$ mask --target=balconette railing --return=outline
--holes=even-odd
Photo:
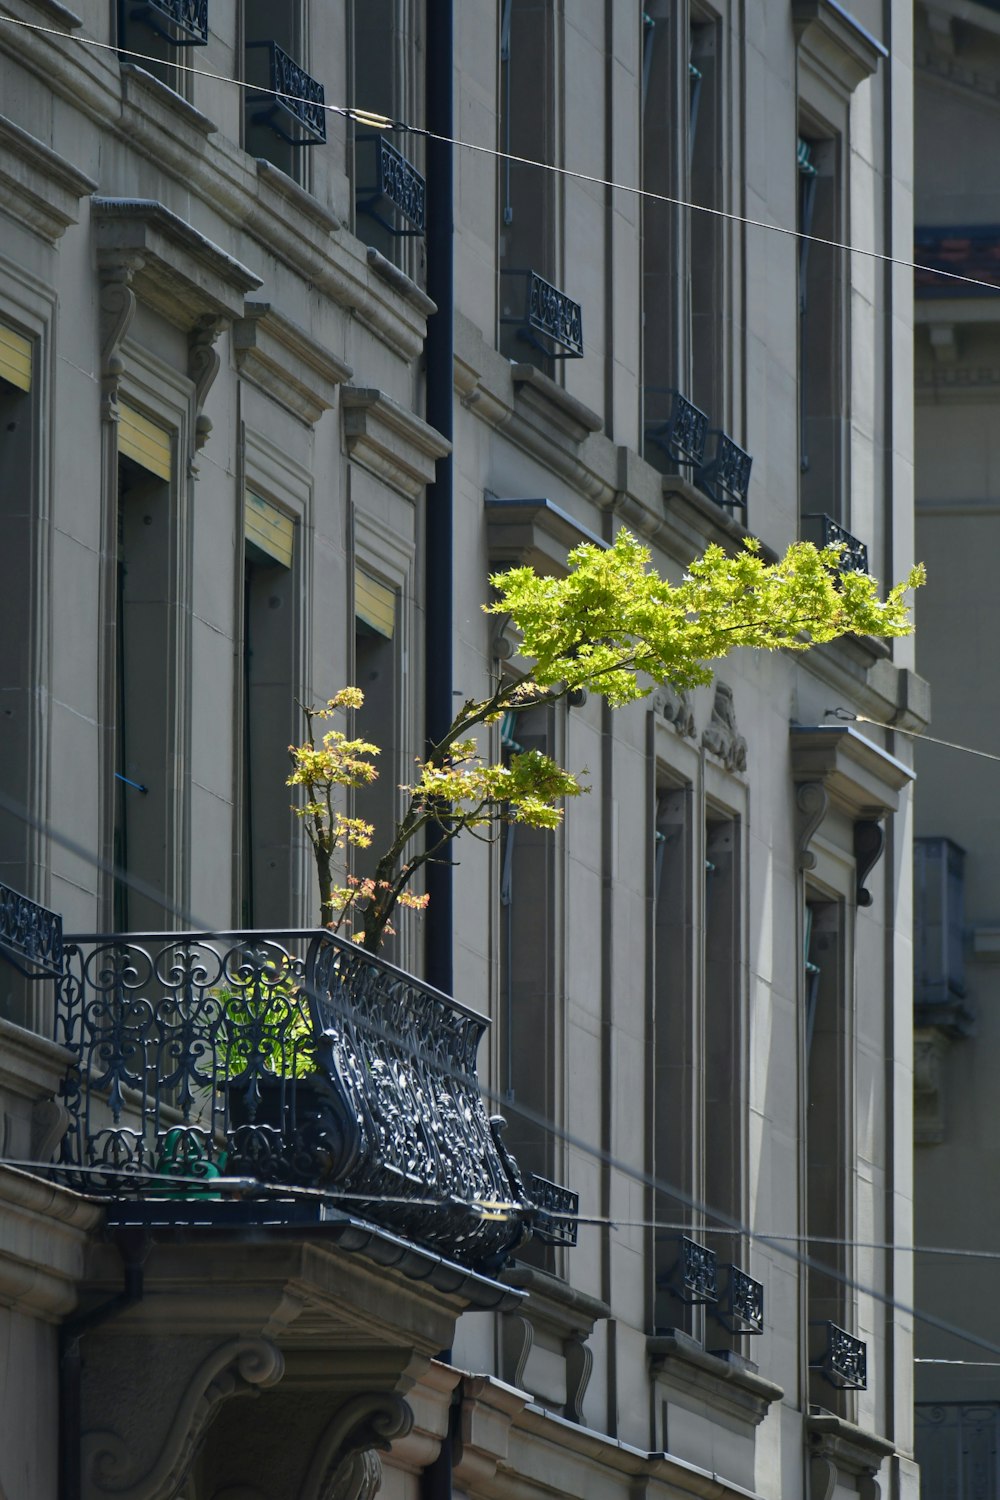
[[[841,1389],[854,1389],[863,1390],[867,1388],[867,1347],[865,1343],[834,1323],[828,1321],[825,1325],[826,1333],[826,1346],[819,1361],[813,1366],[833,1385]]]
[[[204,46],[208,41],[208,0],[141,0],[141,3],[130,3],[128,9],[128,20],[143,24],[173,47]]]
[[[248,54],[258,50],[264,54],[267,64],[267,83],[255,76],[247,78],[253,87],[247,96],[247,106],[252,123],[268,125],[273,132],[290,146],[301,147],[324,143],[327,138],[327,129],[324,86],[310,75],[287,53],[272,40],[246,42]]]
[[[841,572],[853,571],[863,573],[869,572],[867,545],[826,513],[812,513],[802,514],[802,534],[804,539],[812,541],[820,548],[838,544],[841,548],[839,568]]]
[[[395,237],[424,235],[426,223],[426,183],[423,177],[406,157],[391,144],[383,134],[358,136],[355,141],[357,165],[357,192],[356,205],[359,212],[369,216]]]
[[[582,327],[582,307],[533,270],[504,269],[501,273],[502,292],[501,296],[502,308],[500,323],[516,327],[518,337],[554,358],[578,358],[583,356]]]
[[[671,388],[650,386],[645,388],[645,409],[644,432],[647,451],[650,444],[672,465],[699,468],[703,462],[709,423],[708,416],[678,391]]]
[[[707,436],[714,439],[714,453],[694,475],[694,484],[721,507],[741,509],[746,520],[748,491],[753,459],[751,455],[744,450],[724,431],[711,428]]]
[[[732,1332],[756,1335],[764,1332],[764,1285],[736,1265],[731,1264],[723,1268],[723,1279],[719,1303],[714,1315]]]
[[[373,956],[325,931],[88,936],[67,938],[57,990],[56,1037],[75,1057],[63,1090],[71,1124],[62,1148],[69,1179],[91,1192],[162,1200],[218,1196],[231,1176],[251,1180],[248,1194],[273,1197],[302,1186],[321,1188],[341,1207],[465,1264],[493,1268],[532,1230],[541,1238],[569,1244],[576,1196],[545,1183],[537,1209],[500,1137],[504,1121],[486,1116],[475,1060],[488,1020]]]

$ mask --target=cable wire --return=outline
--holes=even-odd
[[[704,214],[746,227],[759,229],[852,254],[903,269],[923,272],[949,281],[995,293],[1000,292],[998,284],[859,245],[812,234],[795,228],[705,205],[624,182],[504,151],[499,148],[437,133],[416,124],[354,106],[330,104],[285,92],[281,96],[293,103],[303,103],[358,123],[367,128],[401,133],[490,157],[496,160],[552,173],[561,177],[659,203]],[[141,62],[162,64],[162,58],[93,38],[5,15],[0,17],[0,22],[109,52]],[[179,62],[170,62],[175,70],[242,89],[259,92],[259,86],[239,78]]]

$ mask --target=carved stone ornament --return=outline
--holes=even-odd
[[[131,284],[136,266],[125,260],[102,269],[99,301],[101,344],[100,365],[101,387],[101,417],[103,421],[118,421],[118,394],[124,363],[120,350],[136,311],[137,300]]]
[[[273,1343],[260,1337],[232,1339],[221,1344],[204,1357],[186,1383],[159,1448],[151,1454],[137,1450],[138,1442],[127,1443],[115,1430],[93,1430],[84,1433],[81,1446],[84,1500],[172,1500],[179,1494],[203,1438],[220,1404],[235,1396],[256,1393],[280,1380],[284,1369],[283,1355]]]
[[[875,818],[860,819],[855,822],[853,840],[856,865],[856,902],[859,907],[867,907],[872,904],[873,898],[865,883],[870,873],[884,851],[885,833],[882,823]]]
[[[381,1463],[375,1450],[388,1451],[393,1441],[406,1436],[413,1426],[413,1413],[407,1402],[395,1393],[387,1391],[361,1394],[341,1407],[322,1433],[315,1447],[304,1483],[299,1492],[299,1500],[370,1500],[381,1484]]]
[[[745,773],[747,767],[747,740],[739,734],[736,720],[732,689],[727,685],[717,681],[715,685],[715,696],[710,723],[703,733],[702,742],[706,750],[719,758],[729,771]]]
[[[679,735],[686,738],[693,738],[696,731],[695,719],[687,693],[664,683],[653,692],[651,699],[654,712],[670,723]]]
[[[815,834],[826,815],[829,805],[829,795],[821,782],[803,782],[796,787],[796,829],[797,865],[800,870],[812,870],[816,864],[816,857],[809,847]]]
[[[194,385],[193,455],[204,446],[211,429],[211,421],[204,414],[204,407],[207,396],[220,368],[220,357],[214,346],[222,327],[222,319],[209,315],[201,317],[188,338],[188,373]]]

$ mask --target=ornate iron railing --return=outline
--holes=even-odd
[[[707,435],[716,439],[712,458],[695,471],[694,482],[709,498],[722,507],[741,509],[746,522],[749,484],[753,458],[722,430],[711,429]]]
[[[63,934],[61,917],[5,885],[0,885],[0,954],[28,978],[54,977],[63,971]]]
[[[831,1321],[825,1324],[826,1332],[826,1347],[818,1363],[814,1367],[832,1384],[842,1389],[854,1389],[863,1390],[867,1388],[867,1349],[865,1343]]]
[[[663,387],[645,387],[645,404],[644,434],[647,459],[650,446],[658,450],[671,465],[689,466],[698,469],[703,463],[709,420],[708,416],[678,391]],[[663,411],[666,406],[666,415],[657,415],[657,409]]]
[[[267,49],[269,87],[263,91],[253,91],[248,96],[248,104],[254,123],[265,124],[290,146],[301,147],[324,143],[327,138],[324,86],[310,75],[273,40],[247,42],[247,49]],[[289,122],[296,133],[291,135],[282,120]]]
[[[533,1209],[532,1224],[534,1234],[548,1243],[573,1247],[577,1244],[579,1200],[577,1193],[531,1172],[526,1179],[527,1194]]]
[[[676,1260],[668,1275],[658,1279],[658,1284],[662,1285],[687,1304],[703,1304],[718,1302],[718,1269],[716,1252],[685,1236],[681,1236],[677,1242],[678,1251]]]
[[[804,513],[802,517],[804,537],[822,547],[837,545],[841,546],[840,572],[854,571],[864,573],[869,571],[867,545],[856,537],[826,513]]]
[[[533,270],[505,270],[500,273],[504,287],[523,283],[523,295],[512,294],[510,305],[521,303],[516,311],[503,310],[499,322],[516,327],[519,337],[553,358],[580,358],[584,353],[582,334],[582,307]]]
[[[764,1332],[764,1288],[762,1283],[756,1280],[738,1266],[731,1264],[723,1269],[723,1284],[719,1304],[714,1314],[731,1332],[756,1335]]]
[[[915,1407],[915,1439],[916,1457],[920,1467],[922,1493],[936,1500],[1000,1500],[1000,1403],[919,1403]]]
[[[358,211],[371,217],[391,234],[397,237],[424,235],[426,222],[426,184],[422,174],[381,134],[358,136],[355,143],[357,156],[357,189],[356,204]],[[405,221],[409,228],[400,228],[397,219]]]
[[[142,0],[142,4],[131,4],[128,14],[130,21],[139,21],[174,47],[202,46],[208,43],[208,0]]]
[[[162,1197],[213,1196],[213,1184],[221,1175],[254,1179],[265,1194],[293,1184],[323,1187],[342,1199],[344,1207],[459,1261],[484,1267],[499,1264],[533,1225],[534,1206],[501,1139],[502,1121],[487,1117],[476,1071],[476,1054],[488,1020],[355,946],[324,932],[88,936],[66,939],[64,973],[57,984],[57,1039],[75,1055],[63,1092],[71,1123],[64,1144],[64,1163],[92,1193]],[[538,1234],[566,1244],[566,1229],[551,1219],[552,1200],[539,1205]],[[563,1191],[545,1183],[549,1199]]]

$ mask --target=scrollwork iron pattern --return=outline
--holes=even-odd
[[[426,214],[426,187],[425,180],[412,164],[384,137],[378,137],[378,189],[381,195],[394,205],[406,221],[419,233],[424,233]]]
[[[841,545],[839,568],[841,572],[851,571],[868,574],[868,550],[866,545],[828,515],[823,515],[823,546]]]
[[[308,74],[298,63],[272,41],[270,48],[271,81],[275,102],[306,130],[315,142],[324,143],[327,138],[324,86]]]
[[[764,1285],[734,1264],[728,1268],[728,1281],[725,1311],[725,1320],[732,1331],[756,1334],[762,1333],[764,1328]]]
[[[65,972],[57,986],[56,1038],[75,1056],[62,1091],[72,1122],[64,1144],[63,1162],[83,1168],[75,1184],[116,1196],[133,1192],[160,1197],[212,1195],[211,1181],[223,1173],[254,1177],[263,1184],[290,1183],[327,1186],[347,1196],[342,1206],[457,1260],[485,1269],[498,1265],[526,1232],[532,1209],[515,1167],[486,1114],[476,1072],[476,1054],[487,1020],[332,934],[247,933],[216,937],[173,935],[75,939],[67,943]],[[205,1186],[173,1182],[177,1177],[199,1177]]]
[[[823,1372],[831,1382],[841,1389],[867,1389],[867,1344],[830,1321],[827,1326],[827,1346],[822,1365]]]
[[[695,482],[715,503],[725,506],[736,506],[746,512],[749,483],[752,467],[752,456],[744,450],[725,432],[719,430],[715,435],[716,440],[714,456],[711,461],[696,473]]]
[[[9,887],[0,883],[0,955],[5,955],[23,972],[32,977],[55,976],[63,970],[63,930],[61,917]]]
[[[915,1408],[915,1437],[916,1457],[920,1467],[922,1492],[939,1500],[1000,1500],[1000,1402],[918,1404]]]
[[[718,1298],[717,1257],[714,1251],[686,1237],[680,1239],[679,1276],[679,1291],[684,1300],[693,1303],[717,1302]]]
[[[647,412],[655,403],[653,397],[670,395],[671,399],[669,415],[665,420],[646,419],[645,427],[645,442],[655,445],[672,464],[699,467],[703,461],[709,421],[708,416],[678,391],[652,387],[646,387]]]
[[[582,329],[582,306],[533,271],[529,274],[528,318],[529,326],[538,332],[545,334],[562,347],[579,356],[583,356]]]
[[[179,30],[188,42],[195,45],[208,44],[208,0],[145,0],[144,7],[171,24]]]
[[[579,1197],[577,1193],[536,1174],[529,1173],[525,1183],[531,1208],[531,1224],[533,1236],[545,1243],[573,1247],[577,1242],[578,1229]]]

